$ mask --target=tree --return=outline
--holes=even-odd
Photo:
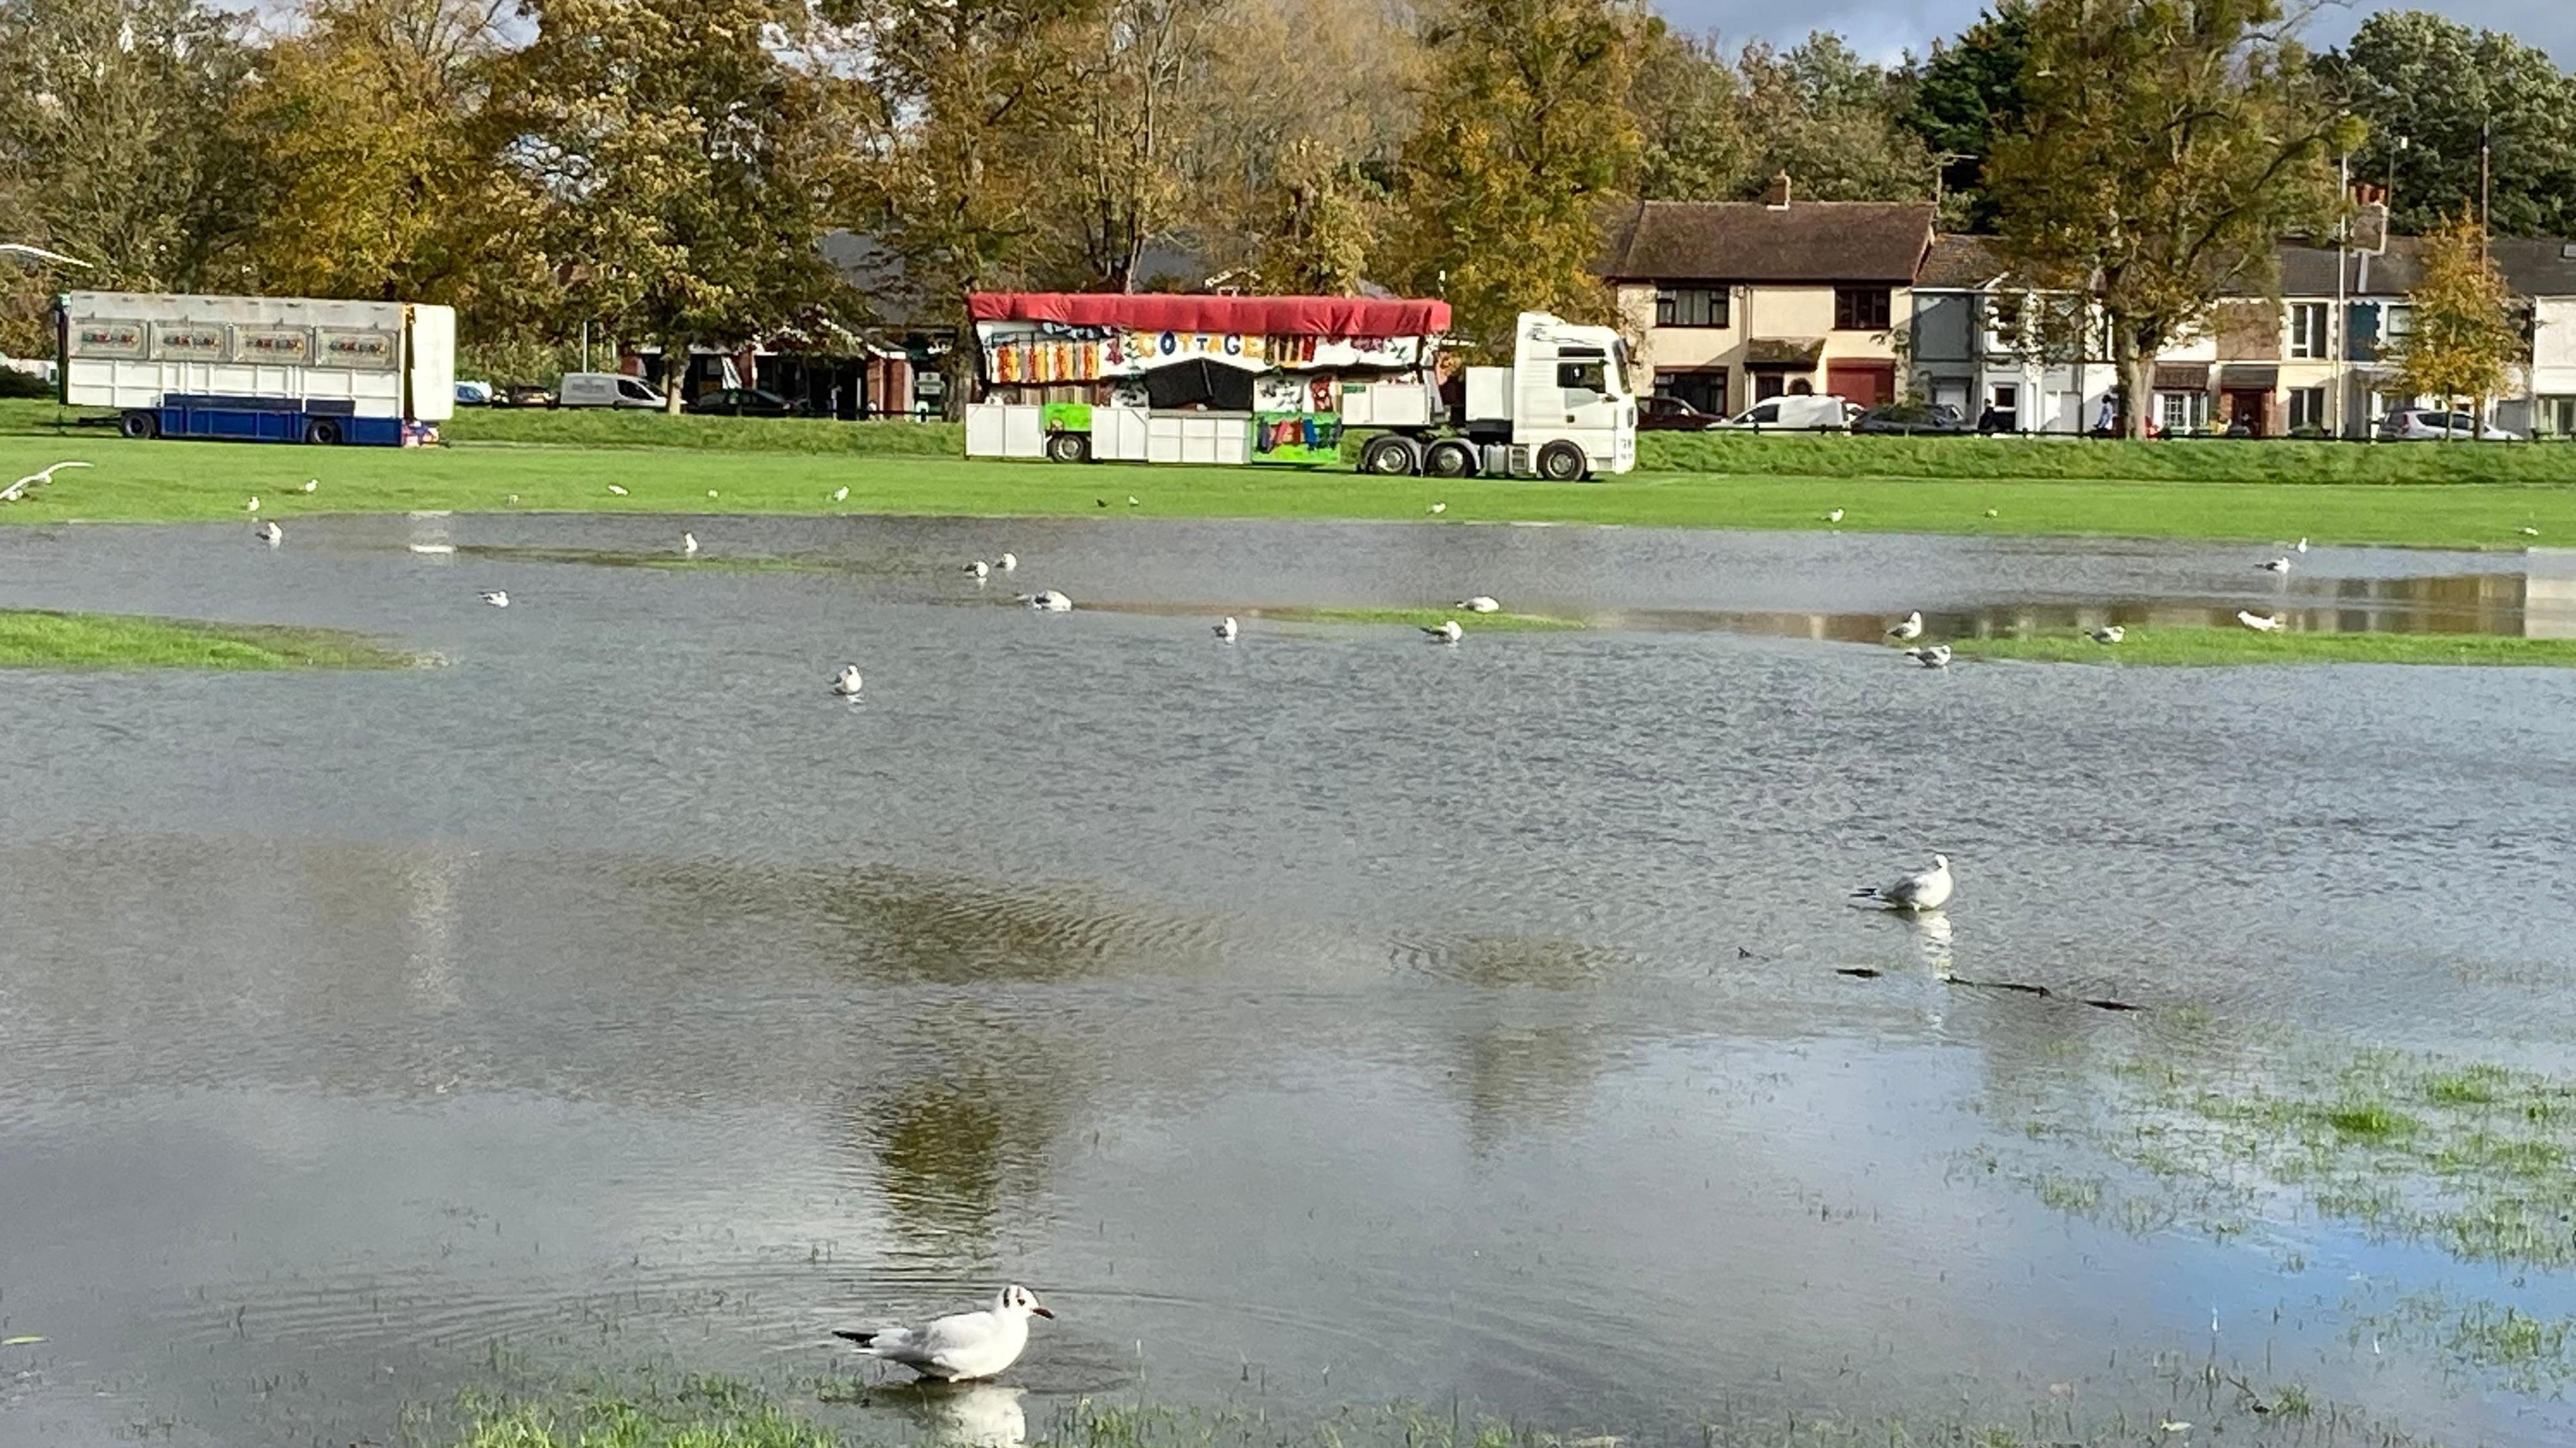
[[[1908,105],[1908,78],[1863,59],[1838,35],[1819,31],[1785,53],[1760,42],[1747,45],[1736,62],[1745,87],[1741,124],[1747,152],[1738,194],[1756,196],[1771,177],[1784,171],[1793,178],[1799,195],[1820,200],[1894,200],[1929,195],[1934,167],[1920,140],[1895,122]]]
[[[1924,144],[1939,167],[1944,191],[1945,224],[1973,232],[1991,232],[1998,223],[1994,205],[1984,192],[1984,169],[2000,138],[2021,128],[2023,107],[2022,78],[2027,55],[2031,13],[2029,0],[2002,0],[1953,41],[1936,43],[1932,55],[1915,69],[1910,100],[1899,122]]]
[[[2403,388],[2416,395],[2440,396],[2454,410],[2462,398],[2475,398],[2482,427],[2487,401],[2505,385],[2507,368],[2524,347],[2524,335],[2514,316],[2512,297],[2489,252],[2486,235],[2466,209],[2424,236],[2420,277],[2409,293],[2413,328],[2395,352],[2396,374]]]
[[[2440,15],[2413,11],[2376,13],[2361,24],[2347,48],[2320,59],[2341,100],[2371,128],[2368,143],[2352,157],[2357,179],[2393,182],[2392,220],[2398,230],[2423,233],[2481,202],[2481,141],[2491,148],[2492,231],[2499,235],[2564,235],[2576,230],[2576,78],[2561,72],[2544,51],[2493,31],[2476,31]]]
[[[1642,138],[1637,190],[1646,199],[1713,201],[1735,199],[1744,194],[1750,178],[1742,82],[1716,36],[1695,37],[1673,32],[1659,19],[1648,21],[1641,38],[1629,109]]]
[[[837,295],[837,279],[818,253],[817,237],[847,209],[847,96],[836,78],[789,64],[807,12],[788,0],[534,0],[537,38],[515,56],[505,81],[511,137],[502,159],[544,199],[541,231],[573,318],[596,319],[622,339],[660,344],[669,372],[666,403],[675,412],[682,401],[679,374],[694,344],[738,345],[787,324],[805,322]]]
[[[2266,278],[2282,234],[2327,223],[2341,204],[2333,158],[2358,140],[2358,126],[2329,106],[2302,47],[2284,34],[2277,0],[2039,0],[2032,8],[2022,129],[1998,145],[1986,173],[2001,220],[1999,249],[2026,282],[2090,295],[2106,321],[2129,406],[2128,430],[2145,435],[2148,365],[2166,345],[2204,326],[2219,297]]]
[[[1618,0],[1460,0],[1453,12],[1426,32],[1428,86],[1418,129],[1403,153],[1404,201],[1409,229],[1405,251],[1415,287],[1452,301],[1456,334],[1507,350],[1518,311],[1547,310],[1578,319],[1606,315],[1609,297],[1595,270],[1603,239],[1603,211],[1624,194],[1640,145],[1626,106],[1637,31],[1636,14]]]
[[[1087,27],[1076,55],[1099,56],[1096,63],[1076,65],[1075,89],[1082,99],[1061,133],[1059,155],[1046,167],[1069,206],[1052,234],[1072,252],[1067,270],[1083,290],[1133,291],[1142,280],[1137,270],[1147,245],[1166,236],[1182,212],[1184,198],[1179,155],[1187,125],[1184,109],[1200,94],[1208,62],[1215,0],[1108,0],[1105,11]]]

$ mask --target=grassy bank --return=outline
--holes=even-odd
[[[384,649],[359,636],[330,630],[258,625],[230,625],[123,615],[0,610],[0,667],[76,670],[151,669],[273,670],[307,668],[385,668],[409,666],[411,657]]]
[[[1554,616],[1506,612],[1479,614],[1451,608],[1303,607],[1277,607],[1254,610],[1246,615],[1272,621],[1372,625],[1409,625],[1422,628],[1436,627],[1445,621],[1457,621],[1465,633],[1567,630],[1584,628],[1582,621]]]
[[[2084,664],[2118,667],[2215,667],[2256,665],[2349,663],[2576,667],[2576,640],[2445,634],[2258,632],[2232,628],[2155,628],[2132,626],[2118,645],[2102,645],[2075,631],[2023,637],[1963,638],[1951,642],[1960,659],[1993,659]]]
[[[2264,474],[2264,459],[2297,459],[2299,444],[2233,444],[2255,481],[2021,477],[2012,470],[2083,453],[2107,468],[2151,468],[2167,446],[1846,438],[1682,438],[1695,447],[1719,448],[1746,473],[1644,472],[1593,483],[1369,478],[1348,472],[986,462],[891,451],[936,437],[909,424],[847,425],[598,414],[485,414],[514,426],[607,429],[621,444],[481,441],[422,451],[181,442],[126,442],[94,428],[53,435],[48,404],[0,404],[0,482],[65,457],[89,461],[24,502],[0,505],[0,521],[241,519],[253,494],[274,518],[324,512],[450,509],[710,513],[1341,518],[1428,521],[1431,503],[1445,503],[1438,522],[1533,522],[2008,535],[2087,535],[2497,548],[2576,543],[2576,488],[2517,481],[2406,483],[2393,462],[2367,482]],[[1940,477],[1779,471],[1835,465],[1839,469],[1947,467]],[[832,453],[764,446],[807,436],[850,445]],[[2478,453],[2500,460],[2576,456],[2534,446]],[[724,446],[625,446],[627,436],[724,442]],[[2316,445],[2310,452],[2363,457],[2374,450]],[[2389,459],[2431,456],[2427,449],[2378,449]],[[2004,448],[1993,456],[1941,448]]]

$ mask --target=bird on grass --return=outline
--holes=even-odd
[[[2125,636],[2125,627],[2115,624],[2102,626],[2089,632],[2089,637],[2098,644],[2115,645],[2121,643]]]
[[[963,571],[980,581],[987,578],[991,570],[989,565],[983,560],[977,559],[969,562],[963,566]]]
[[[307,494],[315,493],[318,489],[318,479],[309,478],[299,491]]]
[[[1453,606],[1475,613],[1483,614],[1498,612],[1501,606],[1497,600],[1490,596],[1476,595],[1459,601]]]
[[[694,556],[699,550],[699,545],[692,532],[684,531],[681,550],[684,556]]]
[[[1212,627],[1212,632],[1221,641],[1232,642],[1238,637],[1239,627],[1236,618],[1228,615]]]
[[[1928,646],[1905,650],[1904,655],[1926,668],[1946,668],[1952,660],[1952,648],[1945,644],[1935,644]]]
[[[282,543],[283,531],[273,520],[266,520],[257,525],[254,530],[254,537],[273,548]]]
[[[2279,574],[2285,574],[2291,570],[2291,560],[2285,556],[2268,560],[2258,565],[2263,571]]]
[[[622,497],[629,495],[629,490],[622,486],[614,484],[608,484],[607,491],[612,495]]]
[[[1911,641],[1920,637],[1924,631],[1924,621],[1919,611],[1914,611],[1885,631],[1888,638],[1900,641]]]
[[[499,608],[506,608],[510,606],[510,599],[506,590],[484,590],[479,595],[486,604]]]
[[[1004,1287],[990,1309],[944,1316],[921,1327],[834,1331],[833,1335],[856,1344],[865,1355],[906,1366],[925,1379],[957,1383],[996,1376],[1011,1366],[1026,1349],[1031,1315],[1052,1319],[1055,1315],[1022,1286]]]
[[[1917,912],[1939,909],[1952,897],[1954,884],[1947,855],[1934,853],[1931,868],[1905,876],[1887,885],[1867,887],[1854,891],[1852,897],[1888,908]]]
[[[1109,507],[1109,501],[1104,497],[1095,497],[1095,504],[1097,508],[1105,509]]]
[[[1843,508],[1837,507],[1823,515],[1825,521],[1837,524],[1843,520],[1846,512]]]
[[[997,562],[997,567],[1004,572],[1015,571],[1018,565],[1018,560],[1014,553],[1006,551],[1001,553]]]
[[[1068,596],[1058,591],[1050,589],[1024,596],[1025,600],[1032,610],[1046,612],[1064,612],[1073,609],[1073,602]]]
[[[1423,627],[1422,632],[1431,641],[1443,644],[1456,644],[1461,638],[1464,632],[1455,620],[1448,620],[1435,627]]]
[[[84,461],[68,460],[55,463],[43,469],[20,478],[6,489],[0,491],[0,501],[17,501],[30,487],[40,487],[50,483],[55,472],[69,468],[88,468],[93,465]]]
[[[2241,625],[2259,632],[2271,632],[2281,630],[2285,625],[2278,616],[2258,615],[2240,609],[2236,616]]]
[[[1128,495],[1126,499],[1126,505],[1132,508],[1141,506],[1140,500],[1134,495]]]
[[[1448,505],[1443,501],[1436,501],[1429,505],[1428,514],[1435,515],[1444,514]]]
[[[255,495],[249,498],[244,511],[256,514],[260,509],[262,501]]]
[[[1989,508],[1984,511],[1984,518],[1992,519],[1999,517],[1999,510],[1994,508]]]
[[[844,697],[854,697],[860,694],[862,686],[861,672],[856,664],[844,664],[830,687],[833,694]]]
[[[2539,536],[2539,531],[2536,527],[2524,526],[2519,531],[2522,536],[2535,537]]]
[[[846,486],[841,486],[831,496],[831,500],[837,502],[847,501],[850,489]]]

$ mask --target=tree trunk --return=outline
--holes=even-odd
[[[2124,328],[2119,331],[2116,345],[2118,374],[2123,391],[2122,433],[2131,440],[2146,439],[2152,398],[2148,386],[2153,361],[2138,346],[2136,337]]]
[[[681,412],[684,400],[682,394],[688,372],[689,358],[686,340],[666,338],[663,343],[663,405],[666,415],[676,416]]]

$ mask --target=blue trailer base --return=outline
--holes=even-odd
[[[158,408],[129,409],[122,415],[121,429],[128,437],[164,437],[307,443],[326,445],[408,446],[434,441],[437,433],[429,425],[404,419],[356,416],[347,400],[297,400],[234,396],[166,394]]]

